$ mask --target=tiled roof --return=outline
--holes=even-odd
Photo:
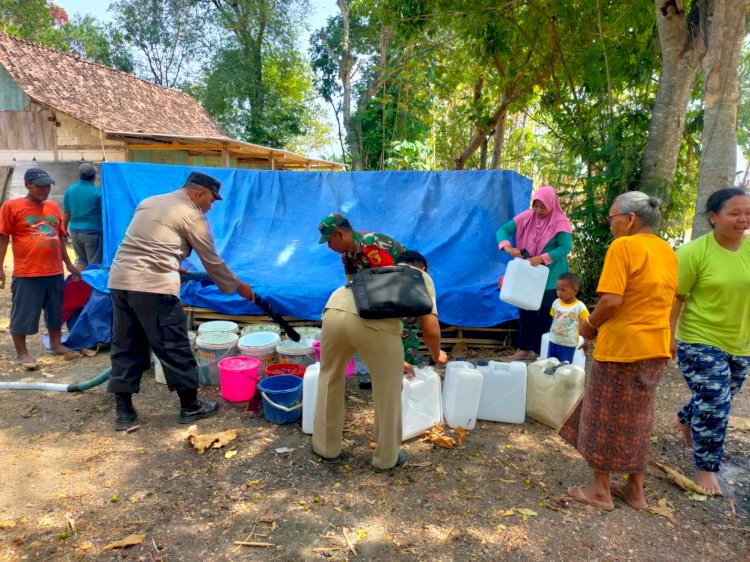
[[[25,41],[16,39],[0,33],[0,63],[30,98],[102,130],[111,132],[124,131],[181,136],[227,137],[195,99],[182,92],[147,82],[133,75]]]

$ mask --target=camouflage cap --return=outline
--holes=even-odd
[[[321,235],[319,240],[319,244],[327,243],[332,233],[338,228],[344,227],[345,228],[352,228],[347,218],[340,213],[335,212],[328,215],[319,223],[318,228]]]

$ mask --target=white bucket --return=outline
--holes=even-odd
[[[235,322],[222,320],[218,321],[213,321],[205,322],[199,326],[198,331],[199,335],[210,332],[228,332],[238,334],[239,332],[239,327]]]
[[[199,369],[199,379],[203,384],[214,385],[220,385],[220,380],[218,366],[218,362],[225,357],[235,356],[238,339],[237,333],[222,331],[214,332],[200,333],[196,339],[197,350],[196,359]]]
[[[281,335],[281,327],[275,323],[264,322],[260,323],[249,324],[245,326],[241,329],[241,335],[243,336],[251,333],[260,332],[272,332]]]
[[[276,347],[279,363],[293,363],[308,366],[318,362],[312,344],[312,339],[303,338],[298,343],[290,339],[281,340]]]
[[[238,351],[240,355],[253,357],[259,359],[261,363],[260,368],[261,379],[266,377],[266,367],[271,364],[276,363],[276,347],[280,340],[279,334],[272,332],[252,332],[241,337],[238,343]]]
[[[321,328],[312,326],[301,326],[294,328],[296,332],[300,335],[301,339],[320,340]]]
[[[152,353],[152,359],[154,364],[155,378],[157,383],[166,385],[167,383],[164,373],[163,367],[160,361],[156,355]],[[191,351],[195,352],[196,344],[196,333],[192,331],[188,331],[188,337],[190,345]]]

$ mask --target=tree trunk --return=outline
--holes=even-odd
[[[351,54],[350,31],[350,17],[349,7],[346,0],[338,0],[338,4],[342,17],[342,32],[341,55],[339,63],[339,73],[342,84],[343,94],[343,102],[342,106],[343,120],[347,143],[352,161],[352,170],[362,170],[362,159],[351,109],[352,87],[352,79],[354,67],[356,61]]]
[[[708,49],[702,63],[704,78],[704,121],[701,141],[702,145],[699,182],[692,236],[696,238],[709,230],[707,222],[702,214],[706,201],[711,193],[719,189],[734,186],[736,172],[736,119],[739,100],[738,81],[738,68],[744,33],[744,25],[747,8],[747,0],[714,0],[712,17],[707,28]]]
[[[662,66],[657,95],[653,109],[648,138],[641,171],[641,190],[658,196],[667,202],[675,175],[685,123],[686,110],[705,43],[700,23],[705,17],[705,0],[694,0],[689,16],[685,11],[683,0],[656,0],[655,6],[662,57]],[[699,21],[696,26],[688,22]]]
[[[524,113],[518,142],[517,151],[515,170],[518,173],[520,173],[522,158],[522,154],[525,138],[526,129],[528,114]]]
[[[492,157],[490,165],[490,169],[499,169],[505,141],[507,111],[501,115],[495,128],[494,135],[494,140]]]

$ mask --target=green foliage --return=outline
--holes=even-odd
[[[134,72],[135,68],[134,59],[125,42],[122,33],[113,26],[101,24],[91,16],[75,17],[70,22],[63,25],[60,30],[69,51],[78,55],[85,59],[130,73]]]
[[[314,97],[311,69],[296,47],[303,14],[308,7],[306,0],[215,0],[213,15],[218,35],[224,38],[219,47],[214,46],[213,55],[208,63],[204,78],[190,88],[201,100],[209,113],[231,134],[245,141],[281,148],[293,142],[294,137],[308,134],[318,113],[318,107],[308,101]]]
[[[116,0],[110,7],[114,14],[115,25],[121,38],[132,52],[137,54],[135,69],[140,76],[161,85],[172,87],[182,84],[195,69],[191,63],[203,56],[203,45],[201,41],[204,32],[207,9],[193,0]]]
[[[430,147],[419,141],[412,142],[406,141],[395,141],[391,143],[389,152],[393,155],[386,160],[385,164],[387,169],[404,170],[429,171],[431,168],[431,161],[432,152]]]

